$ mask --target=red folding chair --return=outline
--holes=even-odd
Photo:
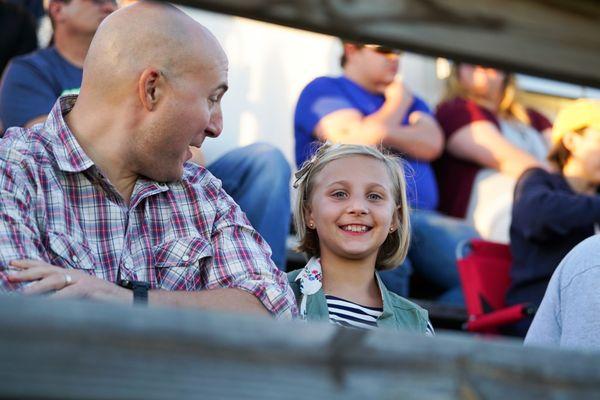
[[[509,273],[512,259],[508,245],[477,239],[473,239],[459,244],[457,251],[457,264],[467,310],[469,317],[464,327],[467,331],[483,333],[499,333],[499,327],[517,322],[528,315],[532,315],[535,309],[527,304],[520,304],[508,307],[505,303],[505,295],[510,283],[510,277]]]

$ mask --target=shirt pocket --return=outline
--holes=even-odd
[[[50,263],[64,268],[86,270],[91,271],[95,269],[95,262],[91,249],[85,244],[72,239],[73,238],[61,233],[49,233],[49,245],[50,249],[49,253]]]
[[[201,267],[205,260],[213,256],[211,243],[201,238],[180,238],[160,244],[153,249],[154,262],[158,287],[165,290],[185,290],[189,291],[198,290],[205,286],[206,277],[204,276],[206,272]]]

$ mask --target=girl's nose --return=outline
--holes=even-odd
[[[359,215],[365,215],[369,213],[369,210],[367,206],[361,201],[355,201],[350,204],[348,211],[350,214]]]

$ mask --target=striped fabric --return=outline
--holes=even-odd
[[[327,304],[329,311],[329,318],[332,323],[343,326],[364,329],[373,329],[377,328],[377,319],[383,312],[383,308],[369,307],[364,306],[330,295],[326,295]],[[430,321],[427,321],[427,325],[425,333],[426,336],[435,336],[435,331]]]
[[[427,325],[425,335],[428,336],[435,336],[435,332],[433,327],[430,321],[427,321]]]
[[[146,281],[155,289],[191,291],[220,288],[237,288],[255,295],[272,314],[291,316],[297,313],[294,296],[283,273],[276,268],[270,259],[270,248],[250,225],[240,208],[221,188],[221,182],[203,168],[187,163],[182,179],[176,182],[160,183],[139,177],[128,205],[85,153],[65,123],[63,117],[74,105],[77,96],[65,96],[58,100],[44,125],[37,125],[32,129],[12,128],[7,131],[0,145],[0,293],[19,289],[20,285],[7,282],[4,272],[10,261],[17,259],[38,259],[65,268],[79,269],[114,283],[120,270],[121,279]]]
[[[373,329],[377,328],[377,319],[383,312],[383,308],[367,307],[330,295],[326,295],[327,304],[329,311],[329,317],[331,322],[343,326],[364,329]]]

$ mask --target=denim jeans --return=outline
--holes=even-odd
[[[401,265],[393,269],[380,272],[379,275],[387,289],[403,297],[409,297],[409,290],[410,278],[413,272],[412,266],[408,256]]]
[[[273,261],[280,269],[285,270],[286,254],[286,239],[289,232],[291,214],[290,209],[290,185],[291,168],[280,150],[264,142],[251,145],[235,149],[227,153],[206,167],[215,176],[221,180],[225,191],[230,195],[245,213],[252,225],[271,247]]]
[[[411,217],[411,244],[407,259],[401,267],[382,273],[382,278],[389,289],[403,296],[407,294],[409,274],[413,269],[435,286],[445,291],[437,300],[448,304],[465,305],[456,264],[456,246],[464,240],[479,237],[474,228],[463,220],[442,215],[434,211],[422,210],[412,210]],[[408,264],[409,268],[403,268]]]

